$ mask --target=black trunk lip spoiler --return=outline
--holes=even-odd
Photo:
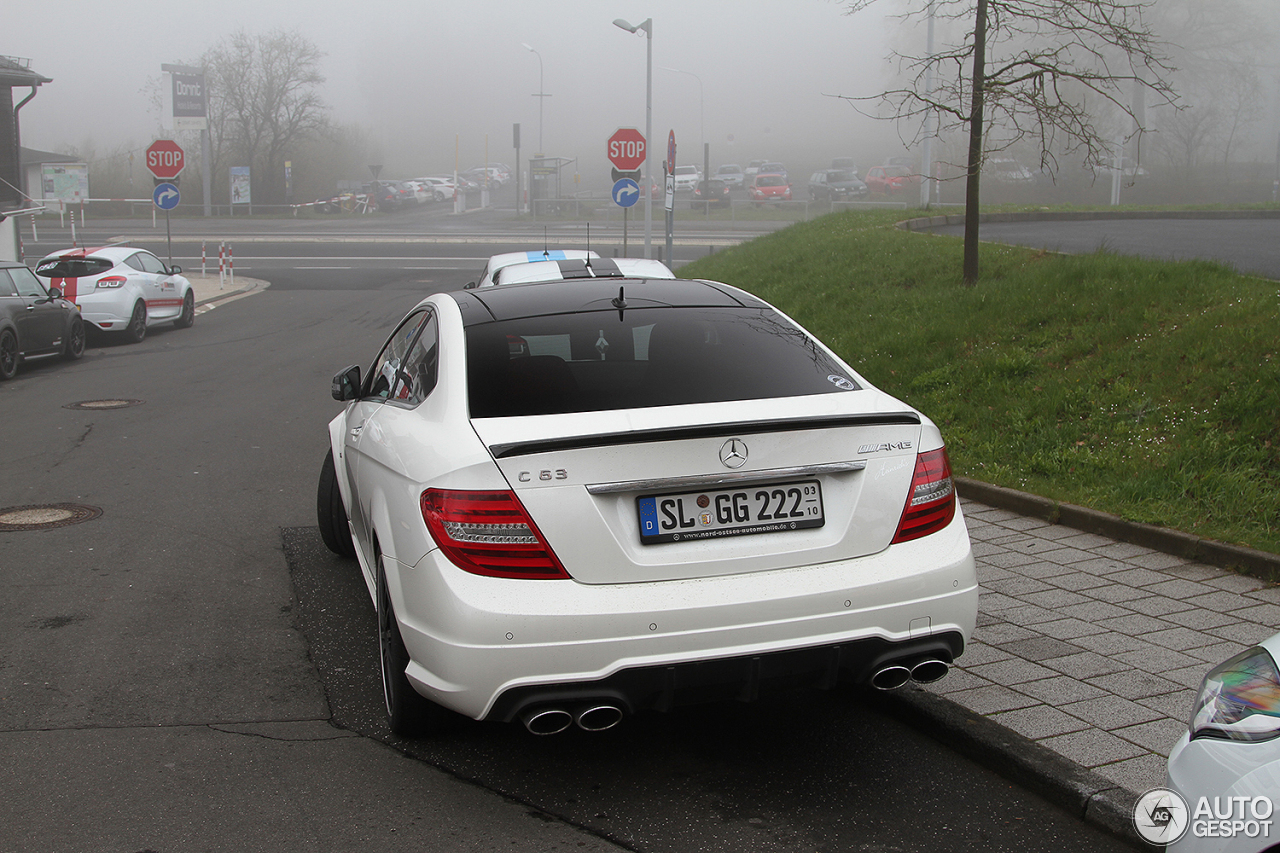
[[[922,423],[921,416],[915,412],[904,412],[851,415],[820,416],[779,420],[743,421],[590,434],[580,436],[499,443],[487,447],[495,460],[548,452],[605,447],[625,444],[646,443],[714,437],[726,437],[754,433],[771,433],[830,428],[905,425],[918,425]]]

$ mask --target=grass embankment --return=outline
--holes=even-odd
[[[873,383],[925,412],[942,427],[955,473],[1141,521],[1280,553],[1280,283],[1238,275],[1222,265],[1204,262],[1158,262],[1100,252],[1083,256],[1063,256],[1013,247],[983,245],[981,282],[966,288],[961,281],[962,242],[957,238],[912,234],[892,227],[902,213],[842,213],[797,225],[690,264],[679,274],[731,282],[776,304],[824,340]]]

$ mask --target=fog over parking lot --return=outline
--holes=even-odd
[[[251,34],[294,29],[324,52],[321,93],[337,121],[358,124],[383,151],[387,162],[412,170],[452,167],[456,142],[464,168],[484,159],[487,133],[489,159],[512,162],[512,123],[522,124],[522,157],[534,153],[539,134],[539,54],[545,102],[541,130],[548,155],[603,157],[604,140],[618,126],[644,127],[646,52],[644,33],[632,35],[611,24],[619,16],[635,24],[653,17],[653,128],[661,143],[674,128],[684,157],[699,153],[704,132],[714,163],[766,157],[850,155],[877,160],[902,149],[892,128],[865,118],[832,94],[879,91],[886,71],[886,33],[901,26],[877,13],[846,16],[843,4],[816,0],[788,3],[765,0],[661,0],[603,3],[593,0],[442,2],[225,0],[216,4],[154,0],[115,0],[108,7],[81,1],[22,4],[7,10],[1,54],[31,59],[33,70],[53,79],[21,113],[24,146],[54,151],[92,139],[99,150],[134,140],[143,146],[158,132],[158,115],[145,89],[164,63],[189,63],[237,28]]]

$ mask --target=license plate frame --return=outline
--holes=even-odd
[[[815,478],[777,482],[765,482],[714,488],[655,493],[637,497],[638,528],[641,544],[650,545],[785,532],[819,528],[825,525],[825,512],[820,481]]]

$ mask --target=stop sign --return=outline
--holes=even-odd
[[[145,165],[158,180],[171,180],[177,177],[183,170],[185,166],[185,155],[183,149],[174,141],[161,139],[153,142],[145,151]]]
[[[608,159],[617,170],[627,172],[637,170],[646,158],[646,141],[643,135],[635,128],[620,128],[608,139],[607,150]]]

